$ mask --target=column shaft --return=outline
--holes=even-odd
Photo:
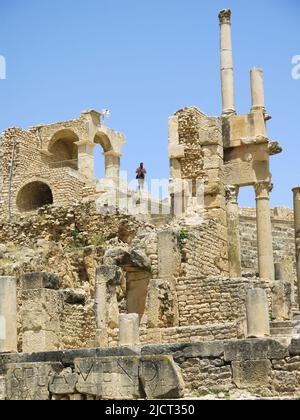
[[[272,232],[271,215],[269,198],[269,194],[272,189],[272,184],[269,182],[258,182],[255,187],[256,193],[256,205],[257,227],[258,262],[259,268],[259,274],[261,278],[271,280],[269,281],[274,281],[274,262],[273,253]]]
[[[237,278],[241,277],[241,250],[240,241],[239,220],[238,197],[239,188],[235,186],[226,186],[226,200],[227,218],[228,240],[229,273],[231,278]]]
[[[265,103],[264,88],[263,71],[260,69],[255,68],[251,69],[251,88],[252,108],[252,112],[255,111],[260,110],[265,111]]]
[[[220,12],[219,17],[220,23],[220,27],[221,67],[222,96],[223,111],[223,115],[235,114],[234,82],[234,75],[233,62],[232,51],[231,28],[231,11],[227,9]]]

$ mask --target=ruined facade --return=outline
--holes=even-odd
[[[219,398],[268,397],[300,398],[299,295],[299,252],[300,212],[299,189],[294,190],[295,212],[285,208],[270,209],[269,197],[272,187],[269,158],[282,150],[278,143],[267,138],[266,122],[270,117],[265,110],[262,71],[255,68],[251,72],[252,107],[249,115],[237,115],[235,109],[230,10],[220,12],[221,42],[221,66],[223,111],[221,117],[209,117],[195,107],[183,108],[169,118],[170,200],[157,204],[162,214],[130,214],[122,211],[121,198],[136,198],[132,192],[124,194],[119,181],[120,157],[125,137],[104,126],[101,115],[94,111],[84,112],[78,120],[33,128],[26,132],[20,129],[8,129],[1,137],[0,302],[0,399],[50,399],[54,400],[119,399],[158,399],[215,396]],[[94,179],[93,152],[96,143],[104,149],[106,177],[105,182]],[[253,186],[256,194],[256,209],[238,209],[238,191],[245,186]],[[99,203],[108,191],[113,191],[116,199],[114,212],[103,212]],[[140,193],[137,210],[150,199]]]

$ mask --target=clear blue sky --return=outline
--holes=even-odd
[[[237,111],[245,114],[250,108],[249,69],[253,66],[262,67],[265,71],[267,111],[274,117],[269,124],[269,137],[280,141],[285,153],[272,158],[272,169],[275,187],[272,197],[272,205],[292,205],[291,187],[300,184],[300,140],[299,131],[300,81],[291,79],[292,57],[300,54],[300,0],[204,0],[11,0],[0,0],[0,53],[7,59],[7,80],[0,80],[0,97],[1,109],[0,130],[13,126],[27,127],[41,123],[48,123],[77,117],[82,110],[110,108],[112,115],[107,125],[126,134],[128,141],[123,154],[122,169],[133,172],[140,160],[146,162],[150,177],[163,178],[170,176],[167,152],[167,117],[183,106],[196,105],[209,115],[220,115],[221,109],[219,62],[219,40],[218,13],[220,9],[230,7],[233,13],[233,36]],[[240,205],[255,206],[252,191],[247,189],[241,194]]]

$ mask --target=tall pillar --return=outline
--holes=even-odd
[[[300,187],[298,187],[293,189],[294,199],[294,220],[295,230],[296,252],[296,258],[297,276],[298,296],[299,308],[300,306]]]
[[[94,172],[94,148],[95,144],[88,141],[80,141],[76,143],[76,144],[78,148],[78,172],[85,177],[91,180],[95,179]]]
[[[258,258],[259,272],[260,277],[274,282],[274,261],[273,252],[272,233],[271,214],[270,209],[269,194],[272,190],[273,186],[270,181],[262,181],[255,184],[256,200],[257,233]]]
[[[96,317],[96,346],[108,347],[109,339],[108,328],[113,329],[117,328],[119,319],[119,312],[116,287],[121,285],[122,271],[118,266],[108,266],[104,265],[97,268],[96,273],[95,311]]]
[[[251,88],[252,108],[252,112],[258,111],[262,111],[265,112],[265,105],[264,84],[263,70],[257,68],[253,68],[252,70],[251,68]]]
[[[221,71],[222,93],[222,102],[223,108],[222,115],[225,116],[230,115],[235,113],[234,83],[234,77],[233,60],[232,51],[231,28],[231,11],[228,9],[226,9],[221,11],[219,15],[221,36]]]
[[[16,277],[0,277],[0,353],[13,352],[17,352],[17,300]]]
[[[239,187],[235,186],[226,186],[226,202],[227,216],[228,238],[229,266],[230,278],[238,278],[242,276],[241,269],[241,251],[240,240],[239,219],[238,196],[239,191]]]

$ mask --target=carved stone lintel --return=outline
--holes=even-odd
[[[269,193],[273,190],[273,185],[271,181],[260,181],[255,184],[255,190],[257,199],[258,198],[267,198],[269,197]]]
[[[219,16],[220,24],[230,24],[231,22],[231,10],[229,9],[225,9],[221,11],[220,10]]]
[[[226,203],[237,204],[238,202],[239,187],[238,186],[234,186],[228,185],[225,188],[225,193]]]

